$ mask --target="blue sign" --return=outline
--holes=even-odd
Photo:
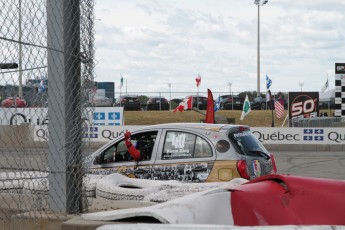
[[[313,133],[313,129],[304,129],[304,134],[312,134]]]
[[[322,136],[315,136],[314,139],[316,141],[323,141],[324,139],[324,137]]]
[[[97,132],[98,131],[98,127],[90,127],[90,132]]]
[[[105,112],[94,112],[93,115],[93,119],[96,120],[105,120]]]
[[[312,141],[313,140],[313,136],[304,136],[304,140],[308,141]]]
[[[323,141],[324,139],[324,135],[323,137],[324,131],[324,129],[316,128],[318,129],[304,129],[304,131],[303,131],[305,135],[304,137],[303,135],[303,140],[308,141]]]
[[[120,112],[109,112],[108,115],[108,120],[120,120]]]
[[[315,129],[315,134],[324,134],[324,130],[322,129]]]

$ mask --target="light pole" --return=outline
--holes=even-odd
[[[231,89],[232,83],[230,82],[228,82],[229,90],[230,96],[232,92],[231,93]]]
[[[170,100],[169,101],[169,110],[171,110],[171,83],[168,83],[169,91],[169,96]]]
[[[229,90],[230,95],[232,98],[232,111],[233,109],[233,99],[231,89],[232,83],[230,82],[228,82]]]
[[[254,0],[254,5],[255,3],[258,7],[258,16],[257,33],[257,96],[260,96],[260,6],[267,4],[268,0]]]

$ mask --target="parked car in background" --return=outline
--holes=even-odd
[[[109,98],[101,96],[95,96],[91,99],[90,100],[90,104],[91,106],[100,107],[112,107],[113,105],[113,100]]]
[[[8,97],[8,98],[3,100],[1,104],[4,107],[9,108],[14,107],[21,108],[26,107],[27,104],[25,100],[21,98],[17,97]]]
[[[261,96],[256,96],[258,97],[255,97],[251,103],[251,109],[256,110],[265,110],[266,108],[266,98]]]
[[[119,107],[123,107],[124,109],[124,111],[134,110],[135,111],[140,111],[141,109],[141,105],[140,100],[138,95],[123,95],[119,97],[115,100],[114,106]]]
[[[253,179],[267,174],[276,173],[276,168],[274,156],[267,151],[257,138],[253,135],[248,126],[235,125],[198,123],[175,123],[171,124],[162,124],[150,126],[146,126],[133,132],[130,137],[131,142],[130,146],[126,145],[125,136],[121,135],[94,152],[86,161],[90,173],[105,174],[118,173],[133,178],[160,180],[175,180],[189,182],[210,182],[229,181],[235,178]],[[129,152],[128,148],[132,148],[134,145],[140,152],[142,160],[134,161]]]
[[[193,100],[192,105],[193,108],[198,108],[200,110],[206,110],[207,108],[207,97],[202,96],[198,95],[188,95],[190,96],[186,96],[185,99],[186,99],[192,96]]]
[[[219,109],[222,110],[242,110],[245,98],[235,95],[221,95],[223,96],[219,96],[215,101],[215,103],[221,102],[220,103]]]
[[[169,103],[167,99],[163,97],[155,96],[151,97],[150,97],[148,101],[146,106],[147,110],[169,110]]]
[[[271,103],[266,103],[266,97],[258,96],[259,97],[255,97],[251,103],[251,109],[256,110],[262,110],[271,109]],[[287,110],[288,108],[288,101],[286,99],[282,99],[284,105],[284,109]],[[278,97],[275,98],[279,101]],[[274,108],[274,102],[273,104],[273,110]]]
[[[178,104],[179,106],[180,101],[181,103],[183,99],[179,98],[173,98],[175,99],[171,99],[172,108],[175,108]]]

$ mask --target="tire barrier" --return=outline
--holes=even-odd
[[[96,197],[109,200],[126,201],[140,201],[152,203],[161,203],[180,197],[197,192],[199,192],[215,188],[220,188],[239,185],[248,181],[245,179],[237,178],[228,182],[193,183],[185,183],[173,180],[165,181],[161,181],[141,179],[129,178],[120,174],[115,173],[104,177],[97,185],[96,192]]]
[[[28,179],[23,181],[23,192],[24,194],[28,194],[39,195],[44,196],[49,194],[49,183],[48,178],[34,178],[32,179]]]
[[[216,188],[220,188],[239,185],[248,181],[244,179],[238,178],[228,182],[194,183],[187,183],[171,180],[164,181],[129,178],[120,174],[115,173],[106,176],[100,175],[88,174],[83,178],[84,197],[89,198],[95,198],[100,199],[111,208],[117,208],[140,207],[168,201],[190,194]],[[7,193],[17,193],[33,197],[33,206],[38,210],[47,206],[47,197],[49,194],[49,186],[48,173],[42,172],[18,172],[0,173],[0,192]]]
[[[23,184],[23,180],[0,180],[0,193],[22,193]]]
[[[115,173],[106,176],[97,184],[96,193],[96,198],[100,197],[106,199],[112,200],[127,201],[143,201],[146,196],[152,193],[164,190],[170,189],[181,186],[183,184],[177,181],[172,180],[168,181],[161,181],[149,180],[143,179],[129,178],[120,174]]]
[[[24,171],[22,172],[4,172],[0,173],[0,192],[7,193],[14,192],[16,193],[27,194],[44,195],[42,196],[48,195],[49,191],[48,173],[44,172],[34,171]],[[104,175],[92,175],[90,174],[85,176],[83,180],[83,184],[85,189],[85,197],[91,197],[96,198],[96,185],[101,179]]]
[[[149,200],[151,202],[161,203],[187,195],[198,192],[206,191],[206,190],[218,188],[227,188],[239,185],[247,182],[248,180],[241,178],[236,178],[228,182],[221,182],[199,183],[191,183],[185,184],[181,183],[181,186],[170,189],[160,191],[153,193],[150,194],[145,197],[145,200]]]
[[[20,172],[4,172],[0,173],[0,192],[3,193],[19,193],[19,194],[23,193],[24,184],[29,180],[45,178],[48,176],[48,173],[35,171],[24,171]]]
[[[97,183],[105,176],[103,175],[95,175],[89,174],[85,176],[83,180],[83,184],[85,195],[84,195],[85,197],[96,198],[96,189]]]

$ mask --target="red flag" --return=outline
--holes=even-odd
[[[196,86],[199,87],[201,83],[201,76],[199,75],[195,78],[196,82]]]
[[[213,124],[215,120],[214,113],[214,103],[213,96],[211,90],[208,89],[208,93],[207,104],[206,114],[205,123],[211,123]]]
[[[274,104],[276,112],[277,117],[278,119],[282,117],[283,117],[284,113],[284,107],[278,100],[274,99]]]
[[[182,102],[178,103],[180,104],[172,111],[174,112],[178,111],[183,112],[183,111],[188,109],[192,109],[192,96],[188,96],[190,97],[185,97]]]

